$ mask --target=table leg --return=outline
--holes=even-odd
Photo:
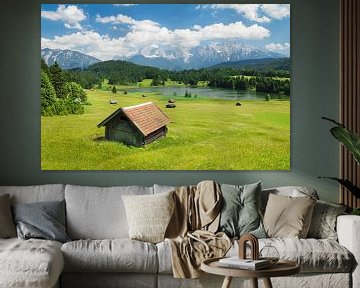
[[[263,278],[265,286],[265,288],[273,288],[270,278],[266,277],[267,278]]]
[[[252,287],[254,288],[258,288],[258,279],[256,278],[251,278],[252,283]]]
[[[230,276],[225,276],[222,286],[222,288],[230,288],[231,280],[232,282],[232,277]]]

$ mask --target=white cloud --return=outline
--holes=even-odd
[[[214,4],[209,6],[214,9],[230,9],[235,10],[238,14],[243,15],[246,19],[257,22],[262,23],[266,23],[271,21],[271,19],[265,16],[261,16],[260,17],[259,12],[261,5],[257,4]]]
[[[265,45],[265,48],[270,51],[276,52],[289,50],[290,48],[290,44],[288,43],[271,43],[267,45]]]
[[[240,22],[235,22],[227,25],[222,23],[214,24],[202,27],[198,25],[190,29],[179,29],[171,30],[165,27],[161,27],[159,23],[149,20],[137,20],[122,14],[114,16],[101,17],[100,15],[96,15],[96,22],[113,25],[128,25],[129,31],[123,37],[115,38],[111,38],[107,35],[102,35],[93,31],[84,31],[62,36],[57,36],[52,39],[42,39],[42,48],[73,49],[88,54],[103,60],[107,60],[112,59],[117,56],[129,57],[145,49],[159,45],[166,49],[172,49],[172,47],[181,47],[186,53],[192,48],[198,46],[202,41],[217,40],[260,40],[270,36],[270,30],[256,24],[247,26]]]
[[[149,20],[141,20],[139,21],[132,18],[128,16],[121,14],[119,14],[115,16],[111,16],[101,17],[100,15],[96,15],[96,22],[104,24],[108,24],[109,23],[114,25],[121,24],[138,25],[136,26],[147,25],[160,26],[160,24],[156,22]]]
[[[290,4],[263,4],[261,9],[263,10],[265,14],[274,19],[280,20],[282,19],[290,16]]]
[[[113,4],[114,6],[121,7],[127,7],[139,5],[137,4]]]
[[[239,15],[243,15],[247,19],[255,22],[262,23],[267,23],[271,21],[271,19],[275,19],[280,20],[290,16],[290,4],[214,4],[210,5],[198,5],[196,9],[209,9],[207,8],[216,9],[230,9],[236,11]]]
[[[68,49],[78,51],[98,58],[102,60],[108,60],[112,59],[116,55],[126,55],[128,52],[128,48],[124,49],[123,46],[123,40],[111,38],[107,35],[100,35],[99,33],[92,31],[86,31],[80,32],[73,33],[69,35],[60,36],[56,36],[52,39],[42,38],[41,41],[41,48],[62,49]]]
[[[77,29],[81,30],[82,28],[80,22],[86,19],[86,16],[83,10],[74,5],[64,6],[66,5],[59,5],[56,11],[41,11],[41,17],[52,21],[62,21],[64,22],[64,26],[69,29]]]

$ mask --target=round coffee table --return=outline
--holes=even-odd
[[[300,266],[294,262],[286,260],[280,260],[269,268],[258,270],[248,270],[233,268],[224,267],[220,266],[218,260],[222,258],[212,258],[203,261],[201,265],[201,270],[208,273],[213,274],[225,276],[222,288],[229,288],[233,277],[252,278],[253,288],[258,288],[258,278],[263,278],[264,282],[266,288],[272,288],[270,277],[274,277],[287,276],[299,273],[300,271]]]

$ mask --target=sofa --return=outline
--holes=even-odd
[[[223,277],[207,274],[197,279],[174,279],[172,273],[171,250],[166,240],[155,244],[129,239],[127,218],[122,195],[150,195],[171,191],[175,187],[156,185],[151,187],[135,186],[100,187],[54,184],[32,186],[0,186],[0,195],[10,194],[11,204],[66,200],[66,231],[71,241],[64,243],[49,240],[35,239],[23,240],[18,238],[0,239],[0,288],[21,287],[74,287],[79,288],[104,287],[109,288],[114,287],[162,287],[166,288],[179,287],[221,287]],[[338,240],[330,239],[269,238],[259,239],[260,248],[269,245],[276,247],[281,258],[292,260],[300,264],[301,272],[293,276],[273,278],[273,287],[324,287],[331,288],[360,287],[360,270],[357,264],[360,260],[360,217],[351,215],[338,215],[336,223]],[[262,190],[262,204],[265,208],[269,193],[291,196],[295,196],[294,191],[305,191],[317,197],[316,191],[302,187],[282,187]],[[246,279],[233,279],[232,287],[251,287],[251,282]],[[226,255],[231,256],[238,254],[237,241],[233,241],[232,246]],[[264,284],[259,280],[259,287]]]

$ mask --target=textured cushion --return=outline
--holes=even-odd
[[[285,259],[293,261],[299,264],[301,268],[301,272],[315,273],[318,272],[328,273],[335,272],[333,273],[350,272],[354,264],[354,259],[352,254],[343,246],[334,240],[324,239],[315,239],[307,238],[309,239],[289,238],[268,238],[264,239],[259,239],[259,251],[265,246],[274,246],[278,252],[281,259]],[[228,251],[227,256],[233,256],[238,254],[238,243],[235,241],[233,247]]]
[[[221,185],[222,199],[222,208],[220,214],[220,220],[219,231],[225,232],[230,237],[238,237],[249,232],[259,238],[267,237],[261,221],[260,211],[260,204],[261,182],[258,183],[241,186],[237,186],[224,184]]]
[[[294,261],[300,265],[302,273],[309,273],[322,272],[326,273],[331,272],[337,273],[346,272],[350,272],[354,264],[353,255],[344,247],[335,241],[327,239],[310,239],[288,238],[268,238],[264,239],[259,239],[259,249],[261,250],[265,245],[270,246],[274,246],[279,253],[280,258]],[[167,241],[162,242],[157,244],[159,267],[159,274],[172,274],[171,255],[171,248]],[[238,255],[239,247],[237,241],[234,241],[232,246],[226,256],[233,256]],[[250,257],[250,250],[247,251]]]
[[[307,237],[319,239],[330,239],[337,240],[336,224],[336,220],[339,215],[344,213],[347,208],[345,206],[318,200],[314,207],[310,228]]]
[[[174,211],[175,203],[173,196],[173,191],[152,195],[127,195],[123,196],[129,228],[129,238],[156,243],[163,240],[168,225]]]
[[[73,239],[105,239],[128,238],[128,228],[125,210],[122,199],[122,195],[126,195],[131,194],[136,195],[153,193],[152,187],[132,186],[104,187],[104,188],[88,186],[67,185],[65,189],[66,208],[68,235]]]
[[[38,202],[26,204],[15,204],[13,207],[14,220],[16,224],[18,236],[23,239],[37,238],[51,240],[55,240],[61,242],[65,242],[70,240],[65,231],[65,201],[50,201],[48,202]]]
[[[143,273],[155,273],[158,267],[157,262],[157,255],[156,247],[154,244],[128,239],[114,239],[112,240],[107,239],[103,240],[81,240],[68,242],[63,245],[61,249],[63,253],[65,261],[65,271],[70,272],[120,272]]]
[[[16,231],[11,212],[10,196],[7,194],[0,196],[0,238],[9,238],[16,237]]]
[[[64,200],[64,196],[65,186],[61,184],[48,184],[46,185],[22,186],[0,186],[0,195],[9,194],[11,198],[11,204],[22,203],[27,203],[49,201],[59,201]]]
[[[53,287],[57,281],[63,269],[64,265],[63,256],[61,252],[61,243],[54,241],[36,239],[24,240],[16,238],[10,239],[0,239],[0,287],[4,287],[21,288],[25,287],[30,288],[49,287]]]
[[[295,197],[281,196],[270,193],[263,221],[266,232],[269,237],[281,237],[285,238],[292,237],[296,237],[305,238],[309,230],[312,213],[316,200],[308,196],[304,197]]]

